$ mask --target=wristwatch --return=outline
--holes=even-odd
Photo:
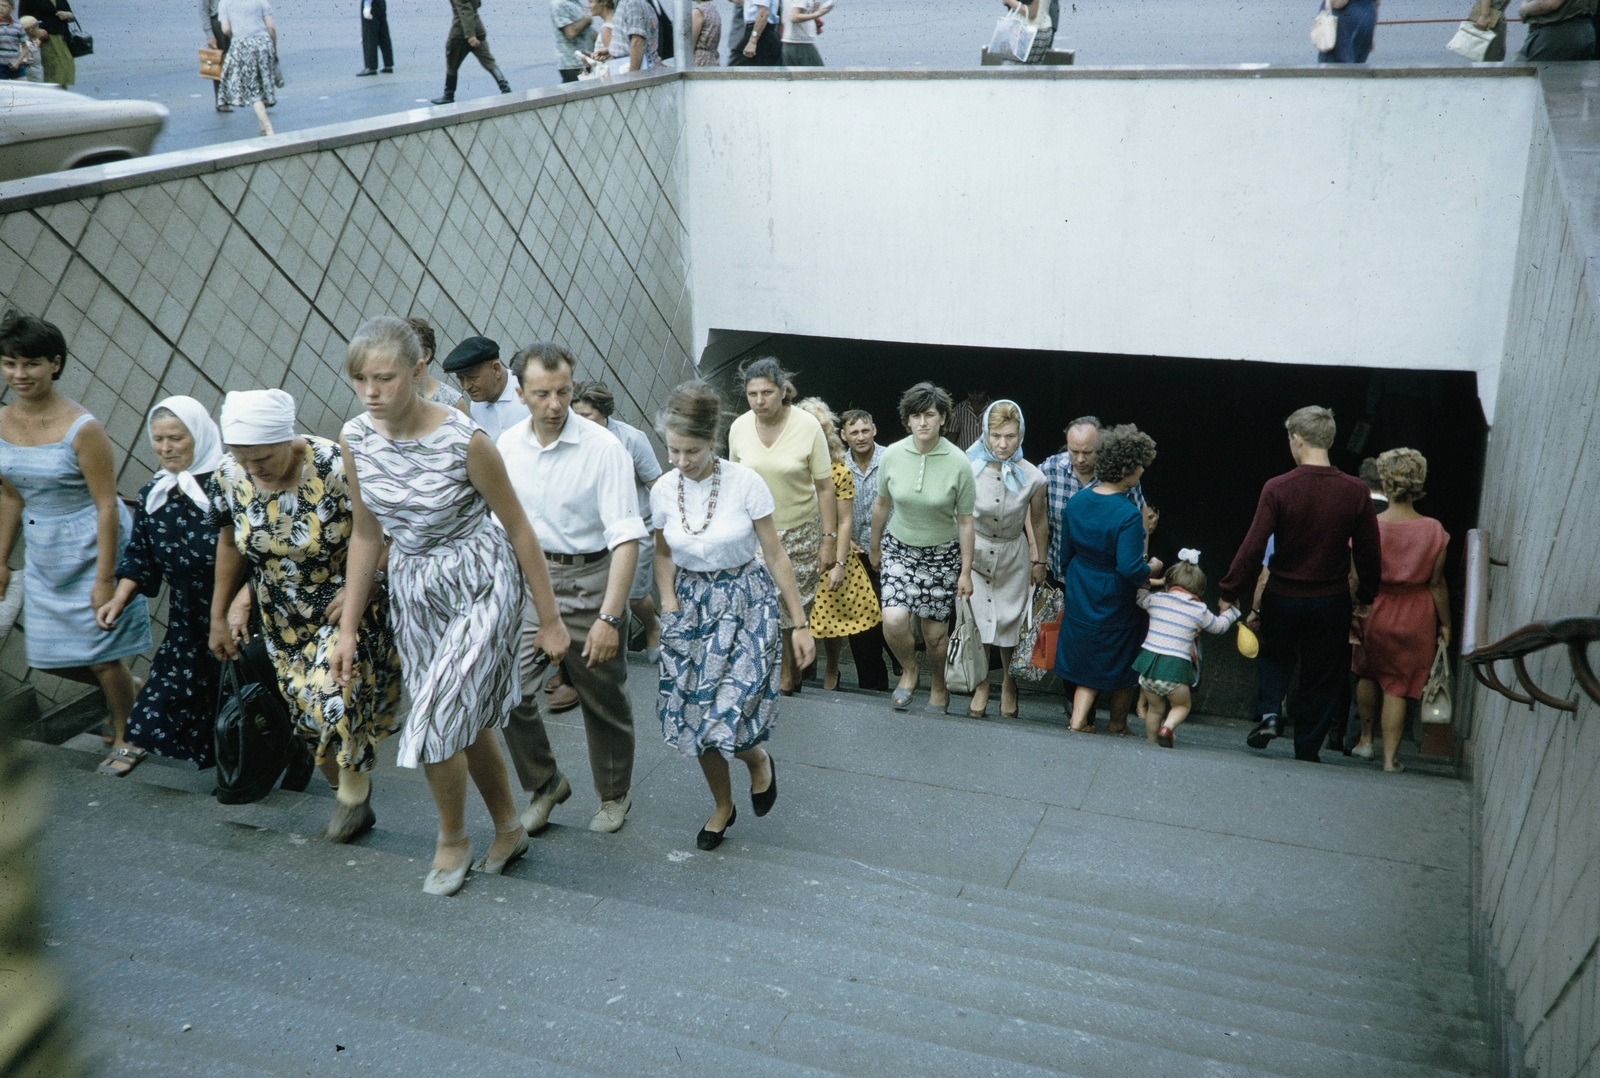
[[[597,615],[599,620],[619,630],[620,631],[621,625],[621,621],[619,617],[602,612]]]
[[[374,571],[374,581],[377,585],[382,586],[386,584],[387,574],[385,570],[379,569]]]

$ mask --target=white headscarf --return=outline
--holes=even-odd
[[[165,409],[173,413],[189,432],[194,441],[194,456],[188,468],[176,474],[164,468],[156,472],[155,481],[147,496],[145,508],[148,513],[154,513],[164,505],[173,489],[178,489],[203,511],[209,507],[209,502],[196,476],[214,472],[221,461],[223,450],[220,432],[203,405],[192,397],[179,395],[166,398],[158,403],[147,418],[147,433],[153,438],[152,427],[155,411]]]
[[[984,411],[980,437],[965,451],[976,479],[991,462],[1000,464],[1001,477],[1005,487],[1014,493],[1020,494],[1023,489],[1025,476],[1021,466],[1023,460],[1022,437],[1025,433],[1025,425],[1020,407],[1010,400],[993,401]],[[989,446],[990,422],[991,414],[996,407],[1003,404],[1010,404],[1018,413],[1019,438],[1017,447],[1011,455],[1003,460],[993,453]]]
[[[224,441],[230,446],[265,445],[292,441],[295,437],[296,406],[293,396],[280,389],[233,391],[226,394],[221,411],[221,428]]]

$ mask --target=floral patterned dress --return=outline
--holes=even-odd
[[[139,493],[129,540],[117,568],[117,577],[136,581],[140,594],[155,600],[164,580],[171,589],[165,637],[154,655],[148,679],[138,696],[127,724],[127,741],[168,758],[191,760],[204,770],[213,764],[218,665],[208,648],[217,530],[208,526],[206,513],[178,490],[153,514],[145,511],[146,500],[156,481],[152,479]],[[196,476],[203,488],[210,476]]]
[[[213,505],[207,523],[214,529],[232,527],[236,546],[249,563],[266,646],[277,672],[281,693],[294,712],[300,735],[317,743],[317,761],[337,738],[339,767],[365,772],[374,765],[376,744],[396,730],[401,681],[400,658],[389,622],[387,595],[379,588],[361,617],[354,679],[343,691],[332,678],[329,660],[338,640],[338,626],[326,624],[327,605],[345,585],[345,569],[353,523],[352,508],[338,444],[308,435],[300,485],[292,491],[259,490],[230,454],[224,456],[208,488]]]

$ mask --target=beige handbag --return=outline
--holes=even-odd
[[[989,676],[988,650],[983,644],[970,601],[967,597],[958,597],[956,605],[956,626],[949,640],[945,677],[948,690],[958,695],[971,695]]]
[[[220,82],[224,53],[222,49],[200,48],[198,52],[199,60],[199,73],[202,78]]]
[[[1446,46],[1449,51],[1471,62],[1484,62],[1487,51],[1495,36],[1494,30],[1484,30],[1470,20],[1462,22],[1456,32]]]
[[[1314,18],[1310,33],[1311,42],[1318,53],[1328,53],[1334,50],[1337,39],[1338,18],[1330,8],[1328,0],[1324,0],[1322,8]]]
[[[1429,678],[1421,694],[1421,722],[1430,725],[1449,725],[1452,720],[1452,704],[1449,692],[1448,654],[1444,641],[1439,641]]]

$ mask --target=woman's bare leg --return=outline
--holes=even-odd
[[[1098,694],[1097,690],[1080,685],[1075,687],[1070,725],[1073,730],[1081,731],[1093,729],[1094,705]]]
[[[1378,721],[1382,695],[1375,680],[1360,677],[1357,684],[1356,698],[1361,728],[1360,738],[1355,748],[1366,748],[1372,744],[1375,726]]]
[[[715,750],[709,750],[698,757],[702,770],[715,803],[714,811],[704,825],[706,830],[723,831],[734,810],[728,762]]]
[[[464,750],[468,772],[473,783],[477,788],[496,826],[496,835],[487,853],[490,861],[504,860],[521,841],[523,835],[512,789],[497,737],[492,730],[481,730],[471,745]]]
[[[1407,706],[1406,698],[1384,694],[1382,700],[1381,722],[1382,731],[1384,768],[1391,771],[1396,766],[1399,748],[1403,732]]]
[[[840,675],[840,660],[844,641],[844,637],[830,637],[822,640],[825,657],[825,673],[823,684],[824,689],[836,689],[839,683]]]
[[[470,839],[466,832],[464,816],[469,765],[464,750],[439,763],[423,763],[424,772],[439,814],[439,823],[435,855],[431,867],[449,872],[457,871],[470,852]]]
[[[1001,686],[1002,690],[1001,713],[1002,717],[1016,717],[1018,710],[1017,685],[1011,673],[1011,666],[1016,649],[1015,647],[1000,647],[1001,668],[1003,673]]]
[[[884,607],[883,612],[883,633],[885,641],[903,669],[898,684],[901,689],[917,687],[919,677],[919,668],[916,653],[911,610],[901,607]]]
[[[257,99],[252,106],[258,121],[259,131],[262,136],[269,136],[275,133],[263,101]]]
[[[922,619],[921,627],[931,674],[929,704],[935,708],[949,704],[949,695],[945,680],[945,670],[949,635],[947,625],[942,621]]]

